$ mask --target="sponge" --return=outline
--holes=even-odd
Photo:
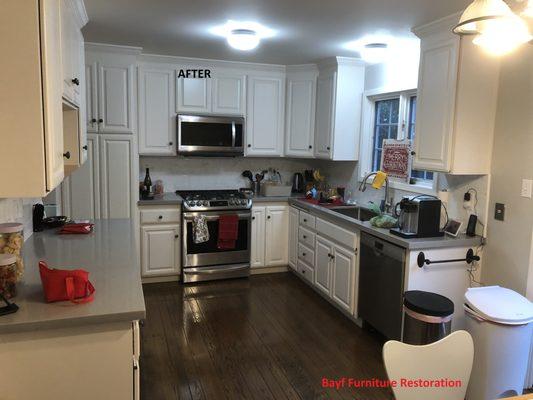
[[[378,171],[372,183],[372,187],[375,189],[380,189],[386,181],[387,175],[386,173],[382,171]]]

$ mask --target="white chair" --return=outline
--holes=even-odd
[[[467,331],[456,331],[441,340],[428,345],[411,345],[395,341],[387,341],[383,348],[383,357],[389,380],[397,382],[397,387],[392,388],[396,400],[464,400],[472,368],[474,351],[472,338]],[[415,382],[421,379],[425,382],[433,381],[433,387],[407,387],[408,381]],[[442,379],[448,380],[448,384],[443,387],[435,387],[435,382]],[[461,382],[458,386],[452,385],[450,381]]]

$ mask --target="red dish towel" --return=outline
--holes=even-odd
[[[223,250],[230,250],[235,249],[236,243],[238,236],[238,221],[239,219],[237,215],[222,215],[219,219],[218,240],[217,245],[218,249]]]

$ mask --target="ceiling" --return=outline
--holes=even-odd
[[[280,64],[298,64],[312,62],[335,55],[346,56],[357,56],[355,52],[342,47],[348,42],[359,39],[364,35],[379,32],[398,37],[411,37],[410,28],[445,16],[464,9],[471,0],[261,0],[198,0],[188,1],[166,0],[84,0],[90,21],[83,30],[85,41],[137,46],[143,47],[143,53]],[[278,32],[275,37],[263,40],[258,48],[249,52],[241,52],[230,48],[221,37],[215,36],[208,31],[214,26],[223,24],[229,19],[258,22]]]

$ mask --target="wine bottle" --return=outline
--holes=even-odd
[[[152,183],[149,172],[149,168],[146,168],[146,172],[145,177],[143,183],[145,189],[147,193],[150,193],[152,189]]]

